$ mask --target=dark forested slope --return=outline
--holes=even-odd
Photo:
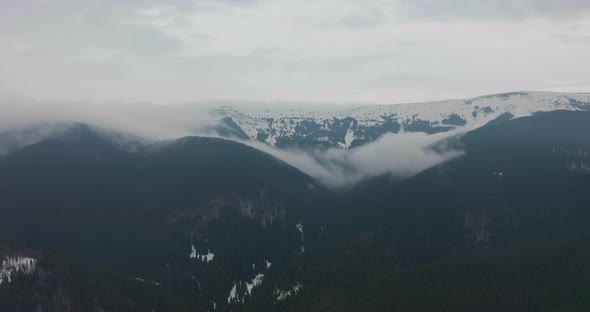
[[[64,133],[0,157],[0,237],[31,248],[27,257],[38,259],[37,269],[0,286],[0,305],[13,310],[28,299],[51,308],[50,300],[63,296],[73,307],[88,303],[87,293],[97,292],[92,308],[116,311],[150,308],[155,310],[310,311],[499,311],[582,311],[588,307],[588,228],[590,217],[590,114],[586,112],[552,112],[506,121],[500,120],[434,147],[461,149],[463,155],[407,179],[373,178],[345,191],[328,191],[303,173],[268,155],[235,142],[216,139],[186,138],[171,143],[142,146],[131,151],[82,124]],[[30,291],[48,283],[64,286],[50,288],[34,301]],[[44,279],[41,272],[56,272],[53,279]]]

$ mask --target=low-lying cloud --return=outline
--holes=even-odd
[[[187,105],[165,106],[142,103],[138,104],[96,103],[53,103],[22,100],[1,100],[0,105],[0,132],[39,124],[66,123],[76,122],[88,124],[102,128],[115,130],[155,140],[172,139],[188,135],[205,134],[205,129],[201,128],[215,123],[216,119],[208,108],[202,105]]]
[[[218,136],[210,129],[217,124],[220,118],[212,113],[214,104],[165,106],[145,104],[117,105],[118,104],[42,103],[26,101],[1,101],[0,109],[3,113],[0,117],[0,134],[8,132],[19,133],[14,138],[23,141],[16,145],[32,144],[55,132],[56,128],[47,125],[79,122],[107,130],[112,130],[154,141],[174,139],[190,135],[209,136]],[[430,148],[433,144],[457,133],[448,132],[431,135],[422,133],[386,134],[374,142],[349,150],[333,148],[303,149],[279,149],[257,141],[236,140],[274,156],[318,180],[322,184],[334,188],[350,186],[364,179],[385,174],[389,174],[400,177],[407,177],[459,155],[461,151],[453,150],[441,151]],[[36,131],[21,131],[36,126]],[[19,128],[21,132],[13,132]],[[4,149],[0,145],[0,152]]]
[[[460,150],[450,149],[441,149],[438,145],[436,150],[431,148],[433,144],[450,137],[458,134],[458,132],[449,132],[430,135],[424,133],[386,134],[374,142],[349,150],[333,148],[325,150],[277,149],[263,143],[251,141],[243,142],[270,154],[286,162],[318,180],[326,186],[335,188],[351,186],[367,178],[388,174],[398,177],[408,177],[462,154]]]

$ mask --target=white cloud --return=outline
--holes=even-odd
[[[462,154],[462,151],[451,149],[439,151],[434,151],[430,146],[452,136],[459,136],[459,132],[448,132],[431,135],[420,133],[408,133],[401,135],[390,133],[373,142],[351,150],[337,149],[319,150],[277,149],[259,142],[249,141],[241,142],[273,155],[295,167],[328,186],[337,188],[350,186],[368,178],[388,174],[398,177],[408,177]]]

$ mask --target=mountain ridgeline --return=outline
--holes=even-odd
[[[211,130],[221,136],[255,140],[281,148],[301,147],[350,149],[371,143],[386,134],[390,134],[402,136],[408,133],[420,133],[431,134],[448,132],[454,130],[468,131],[482,126],[489,122],[507,120],[531,115],[537,112],[546,112],[558,110],[577,111],[587,111],[590,107],[590,94],[577,94],[542,92],[513,92],[483,96],[462,100],[450,100],[437,102],[387,105],[370,105],[339,108],[319,105],[295,109],[253,108],[247,105],[237,106],[224,106],[213,111],[219,116],[220,123]]]
[[[461,102],[473,118],[445,113],[437,127],[466,127],[467,133],[439,143],[463,151],[462,155],[405,179],[382,176],[367,179],[348,189],[330,190],[287,163],[251,147],[225,139],[188,137],[172,141],[124,145],[90,126],[78,123],[28,146],[13,146],[0,160],[0,311],[479,311],[586,311],[590,306],[590,232],[590,114],[581,95],[542,103],[568,109],[528,115],[529,108],[504,111],[492,106],[493,118],[475,119],[487,98]],[[367,144],[374,139],[368,134],[359,139],[360,121],[356,118],[353,141],[340,140],[310,138],[310,143],[328,142],[328,146]],[[245,127],[246,119],[231,119],[235,133],[252,138],[253,133]],[[533,96],[519,93],[493,97],[492,101],[508,101]],[[261,140],[280,147],[281,135],[270,135]],[[393,120],[384,120],[375,126],[394,130]],[[400,123],[399,134],[412,130],[412,123]],[[319,134],[336,131],[320,126]],[[292,123],[299,130],[305,118]]]

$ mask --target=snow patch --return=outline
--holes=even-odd
[[[251,296],[252,290],[261,284],[264,278],[264,274],[259,273],[250,281],[245,283],[241,281],[234,282],[232,289],[231,288],[230,292],[226,302],[231,303],[239,302],[243,303],[246,295]],[[239,287],[245,284],[246,292],[242,294],[239,293],[239,289],[244,289]]]
[[[230,291],[227,301],[229,303],[237,301],[237,283],[234,282],[233,287]]]
[[[297,294],[303,287],[298,281],[292,288],[288,290],[283,290],[277,289],[276,288],[274,293],[276,297],[276,301],[279,302],[283,301],[292,296],[297,295]]]
[[[208,254],[203,254],[197,253],[197,250],[194,245],[191,245],[191,248],[190,259],[196,259],[208,263],[214,259],[215,255],[216,254],[212,253],[208,248],[207,253]]]
[[[297,224],[296,223],[296,227],[298,231],[302,234],[303,234],[303,224],[301,223]]]
[[[26,274],[30,274],[36,270],[37,260],[33,258],[16,256],[17,257],[7,257],[2,261],[2,265],[0,269],[0,285],[5,281],[10,283],[14,275],[20,272]]]
[[[154,281],[145,280],[145,279],[137,277],[133,278],[137,281],[139,281],[146,284],[150,284],[155,286],[162,287],[162,284]]]
[[[586,174],[590,173],[590,165],[587,164],[583,162],[568,162],[567,165],[568,169],[576,173],[581,173]]]
[[[209,250],[208,249],[208,253],[200,256],[201,261],[208,263],[214,259],[215,255]]]
[[[248,283],[247,281],[246,286],[249,296],[251,293],[252,289],[258,286],[262,283],[264,276],[264,274],[260,274],[262,273],[258,274],[253,278],[251,282]]]
[[[304,234],[303,229],[304,231],[303,224],[304,223],[298,223],[297,225],[296,223],[296,228],[301,235],[300,242],[301,242],[300,251],[302,253],[306,252],[305,251],[304,244],[303,245],[304,239]]]
[[[350,129],[349,129],[346,134],[344,139],[345,141],[344,147],[345,149],[349,149],[351,145],[355,138],[354,132]]]

